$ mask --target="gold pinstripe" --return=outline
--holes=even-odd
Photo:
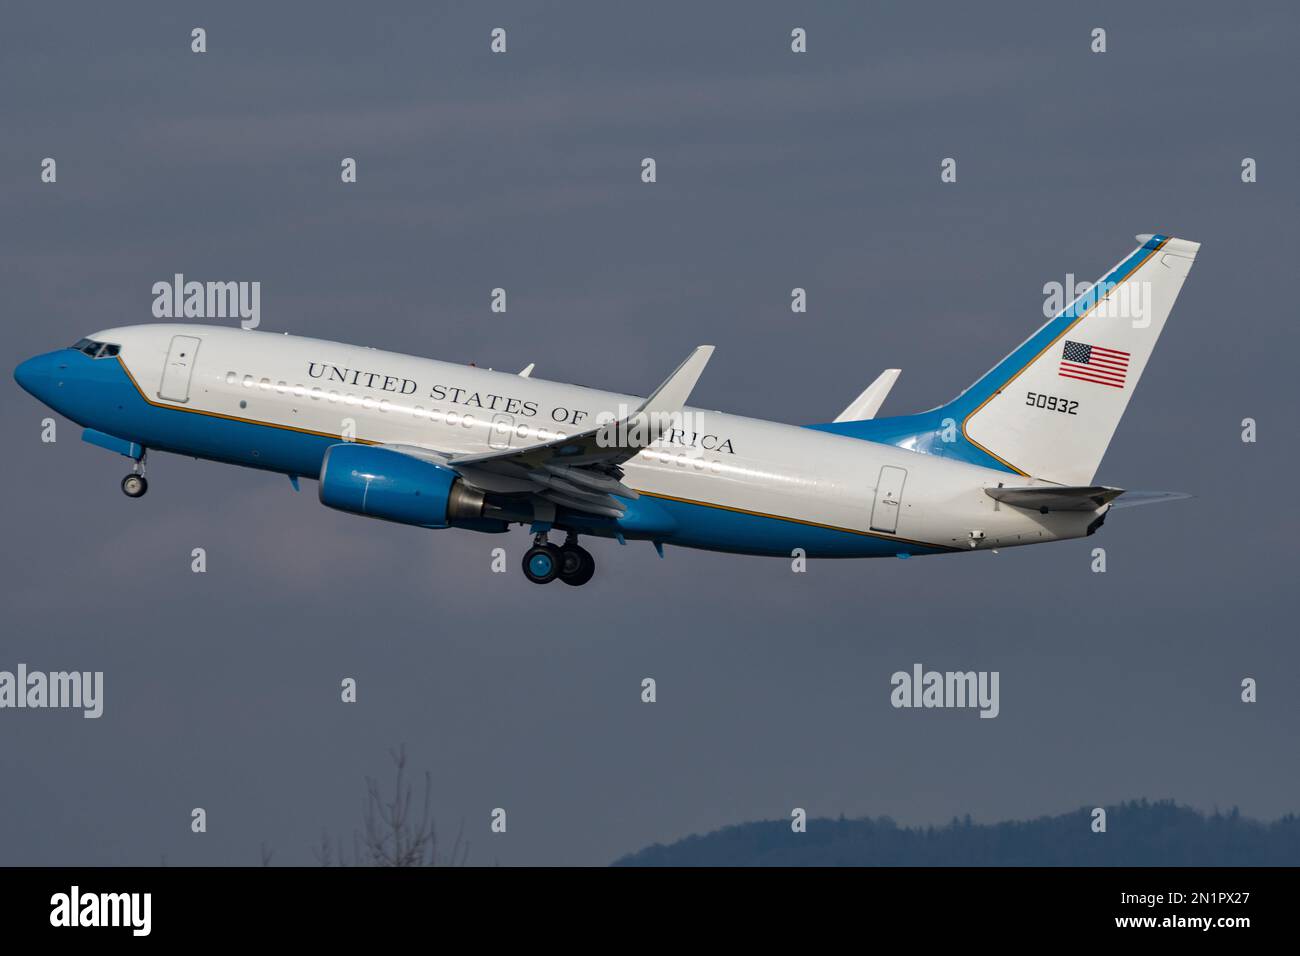
[[[285,425],[200,409],[168,404],[151,400],[142,389],[119,354],[117,361],[140,396],[146,403],[154,407],[200,415],[277,429],[290,431],[322,437],[343,440],[341,435],[293,426]],[[351,443],[358,444],[376,445],[382,443],[358,438]]]

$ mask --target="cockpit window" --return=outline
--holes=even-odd
[[[116,344],[103,343],[84,337],[71,347],[93,358],[104,358],[116,356],[120,353],[120,346]]]

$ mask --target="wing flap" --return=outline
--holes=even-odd
[[[640,498],[639,493],[612,476],[587,469],[549,464],[542,466],[549,474],[586,489],[634,500]]]
[[[578,511],[616,519],[621,518],[628,507],[616,499],[605,495],[564,492],[552,489],[546,489],[538,493],[542,497],[556,504]]]

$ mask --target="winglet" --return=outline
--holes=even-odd
[[[680,412],[697,383],[714,351],[714,347],[710,345],[700,345],[642,404],[636,412],[652,415],[672,415]]]
[[[835,418],[833,422],[860,421],[873,419],[902,371],[898,369],[886,369],[848,406]]]

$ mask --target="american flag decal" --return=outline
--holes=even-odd
[[[1059,376],[1119,388],[1124,388],[1130,353],[1066,340],[1059,369]]]

